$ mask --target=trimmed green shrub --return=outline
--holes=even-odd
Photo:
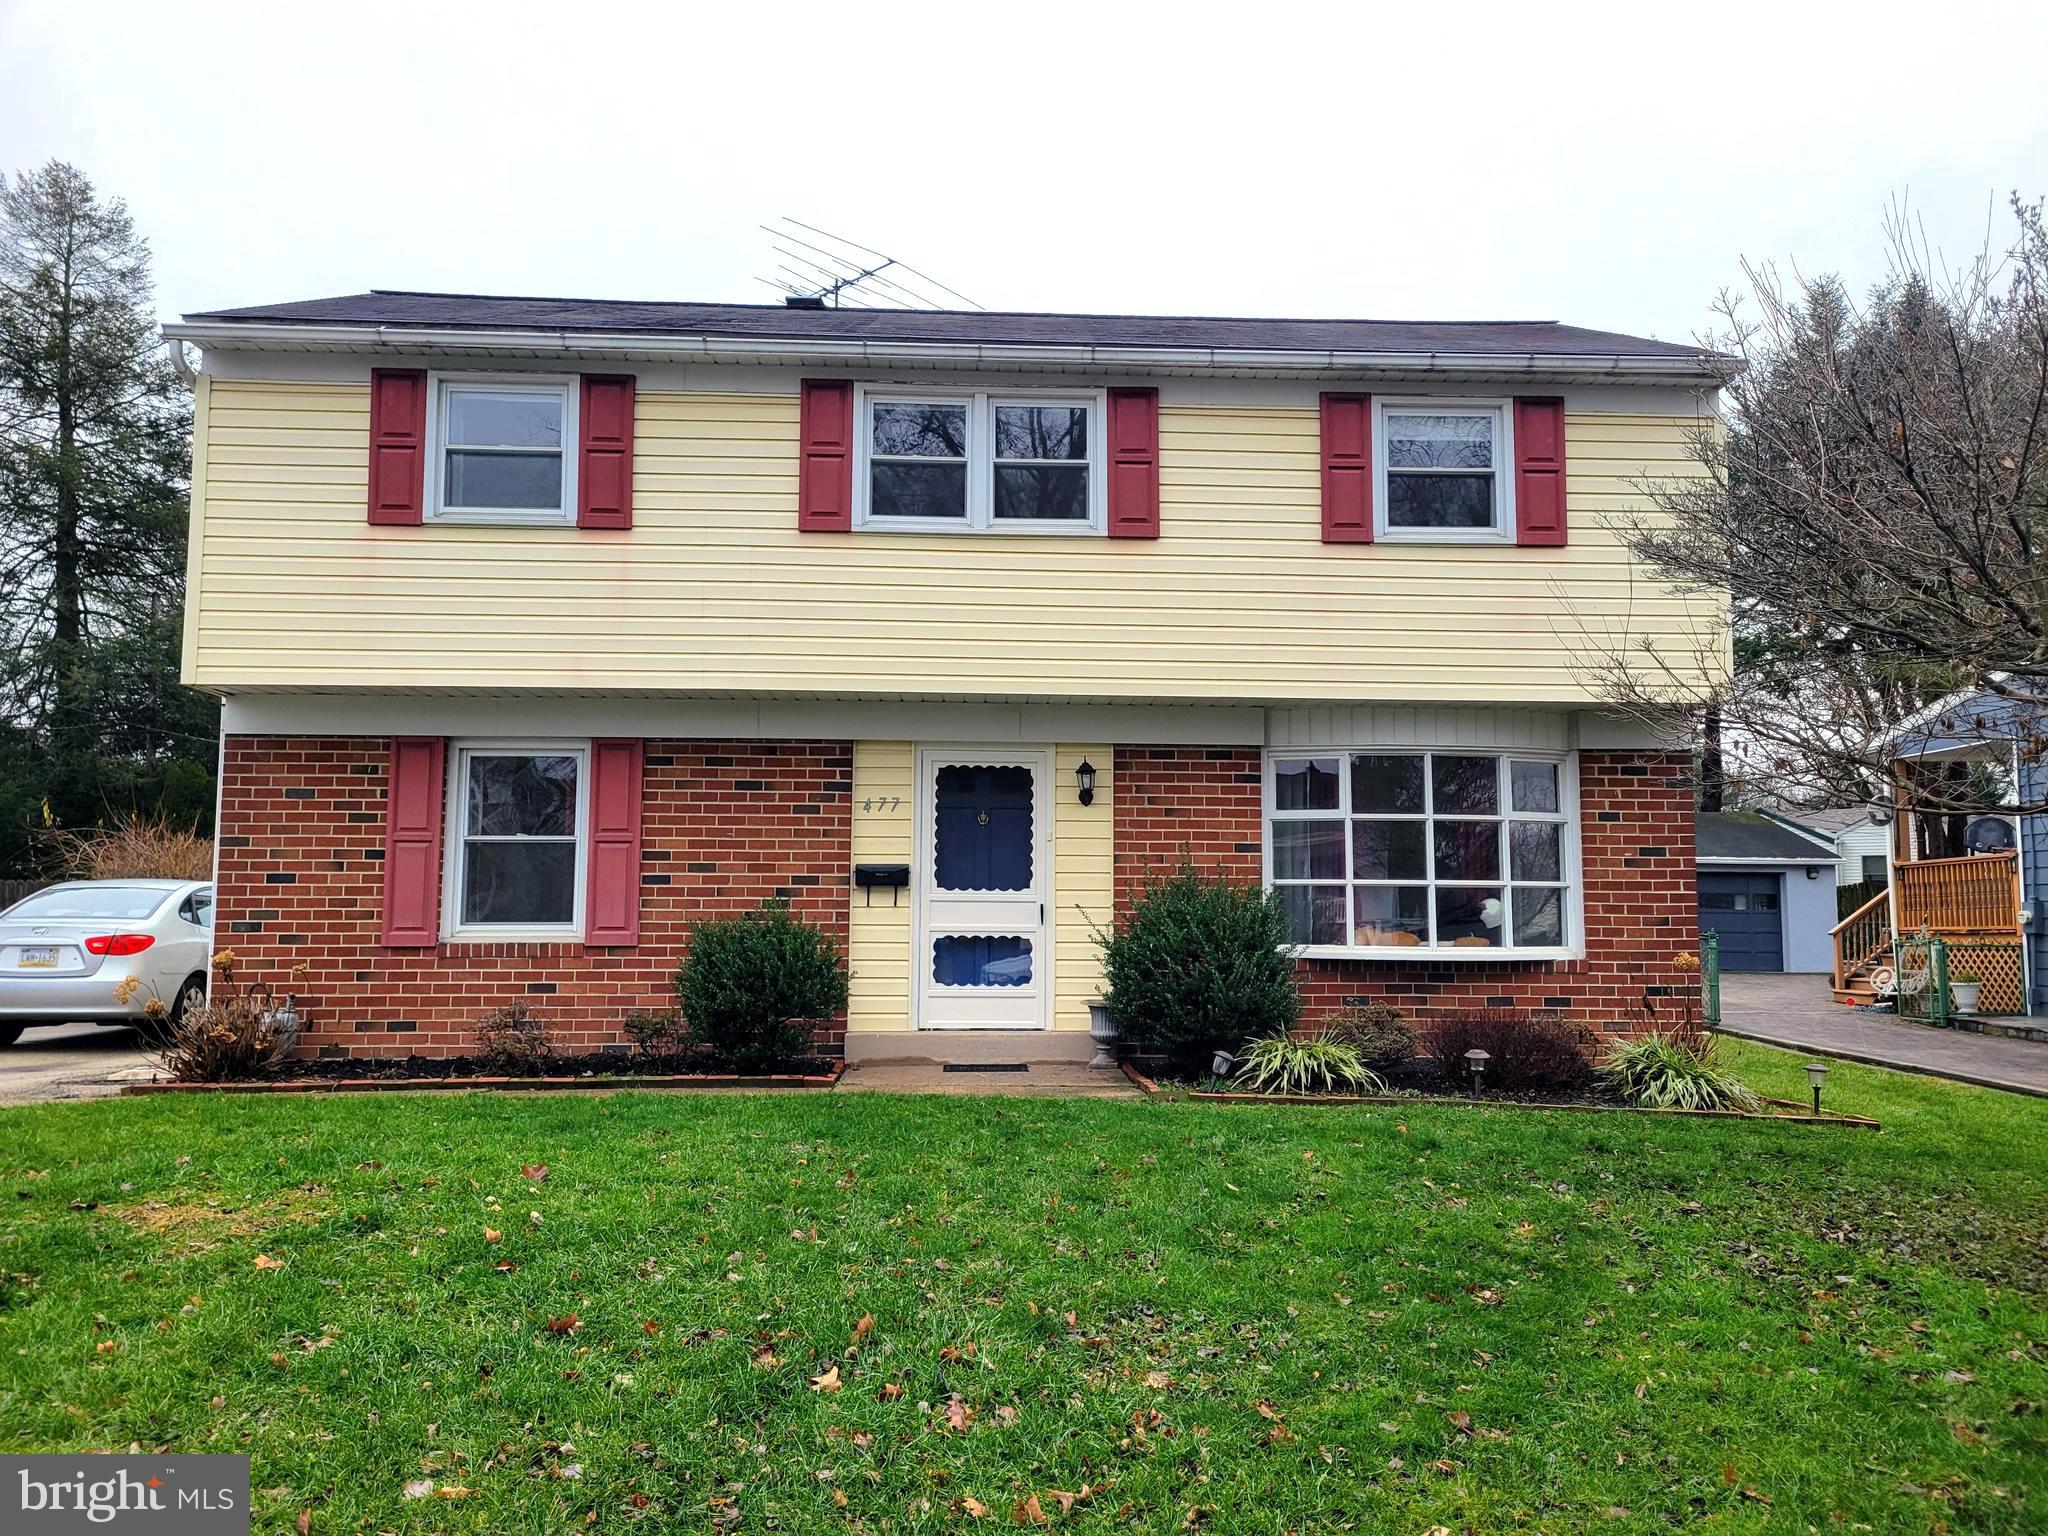
[[[1220,873],[1206,878],[1185,860],[1172,875],[1147,880],[1112,932],[1096,932],[1104,958],[1107,1006],[1124,1042],[1138,1051],[1163,1055],[1173,1069],[1206,1069],[1210,1056],[1219,1049],[1235,1052],[1248,1039],[1284,1034],[1298,1022],[1301,1008],[1285,914],[1278,898],[1254,882],[1235,882]]]
[[[479,1021],[474,1030],[478,1057],[497,1073],[510,1076],[544,1076],[555,1054],[550,1027],[543,1016],[523,1002],[512,1002],[494,1010]]]
[[[1502,1008],[1459,1011],[1428,1020],[1422,1031],[1423,1052],[1435,1063],[1447,1086],[1460,1091],[1471,1085],[1466,1052],[1479,1048],[1490,1055],[1483,1076],[1483,1088],[1562,1092],[1580,1089],[1591,1079],[1593,1064],[1592,1035],[1584,1026],[1551,1014]]]
[[[1327,1030],[1305,1039],[1283,1034],[1252,1040],[1237,1055],[1237,1077],[1241,1085],[1254,1092],[1294,1094],[1345,1092],[1376,1093],[1386,1088],[1383,1080],[1363,1063],[1358,1048]]]
[[[1402,1010],[1387,1002],[1348,1005],[1332,1017],[1326,1032],[1356,1049],[1363,1064],[1377,1072],[1399,1069],[1417,1054],[1417,1032]]]
[[[688,954],[677,972],[675,984],[689,1038],[706,1049],[719,1065],[741,1072],[770,1072],[815,1055],[815,1026],[832,1018],[847,1003],[847,979],[838,947],[829,936],[792,914],[786,901],[776,898],[737,918],[703,920],[692,932]]]
[[[1761,1099],[1718,1062],[1715,1040],[1705,1035],[1690,1039],[1654,1033],[1614,1044],[1597,1071],[1601,1082],[1628,1102],[1642,1107],[1665,1108],[1755,1110],[1761,1108]]]

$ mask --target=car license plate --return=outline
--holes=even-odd
[[[58,962],[58,950],[54,947],[24,947],[21,951],[18,963],[20,968],[55,967]]]

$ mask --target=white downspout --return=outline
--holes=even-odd
[[[188,388],[197,391],[197,375],[188,358],[183,341],[165,336],[165,341],[172,367],[179,378]]]

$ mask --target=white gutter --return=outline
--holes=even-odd
[[[171,336],[169,324],[162,327],[170,360],[175,373],[189,388],[197,390],[197,376],[186,354],[184,341]]]
[[[594,332],[440,329],[418,327],[229,322],[173,322],[161,327],[166,340],[222,347],[280,345],[311,350],[364,349],[395,352],[448,350],[523,355],[622,352],[686,360],[770,361],[823,360],[855,365],[916,361],[971,365],[1061,365],[1102,369],[1190,368],[1207,370],[1258,369],[1292,372],[1450,371],[1508,376],[1569,373],[1720,382],[1701,356],[1649,356],[1512,353],[1415,352],[1092,345],[1037,343],[960,343],[851,338],[622,334]]]

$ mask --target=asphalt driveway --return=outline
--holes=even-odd
[[[1722,1033],[1781,1047],[2040,1096],[2048,1098],[2048,1044],[1905,1023],[1884,1015],[1854,1010],[1834,1002],[1826,975],[1724,973],[1722,980]]]
[[[155,1067],[132,1028],[89,1025],[65,1025],[30,1029],[12,1046],[0,1047],[0,1105],[109,1096],[118,1092],[123,1081],[148,1079]]]

